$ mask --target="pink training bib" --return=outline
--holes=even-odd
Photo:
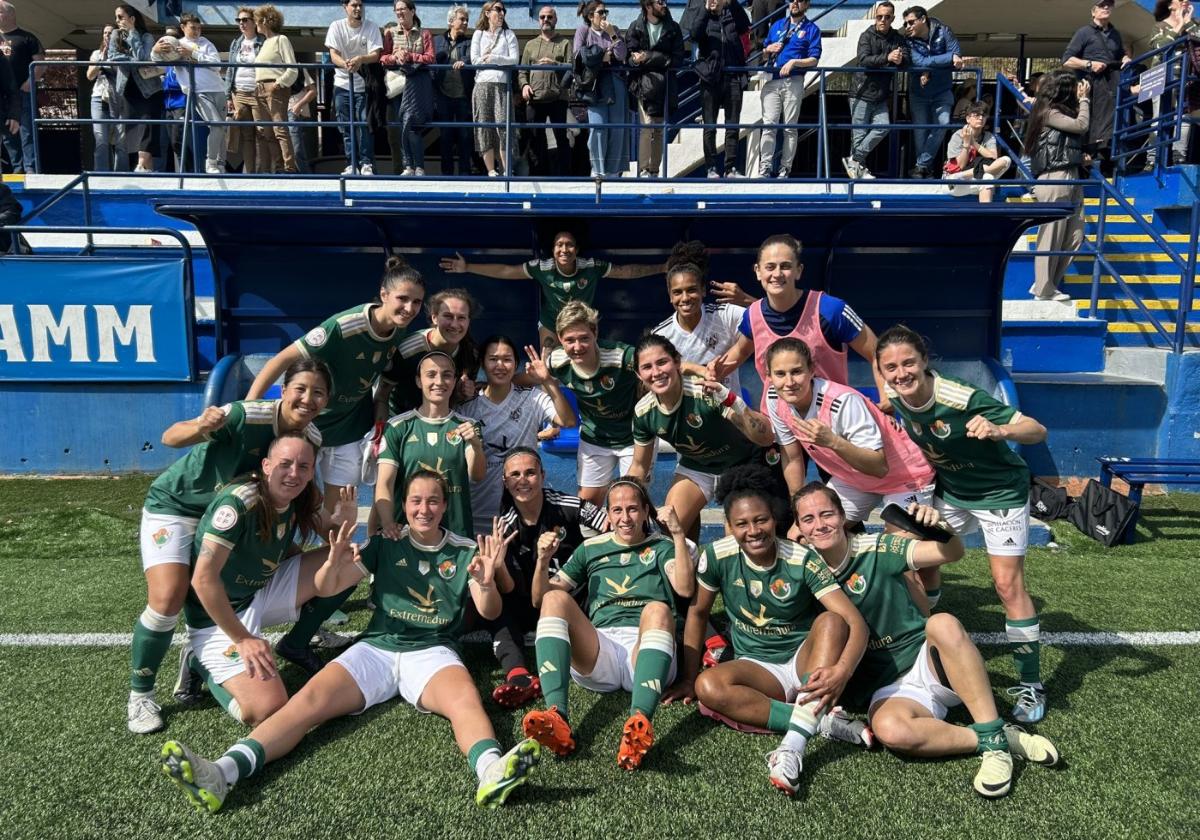
[[[778,339],[786,337],[801,339],[809,348],[812,356],[814,377],[819,377],[830,381],[844,384],[848,382],[848,363],[846,350],[836,351],[830,347],[820,329],[819,305],[823,292],[809,291],[801,316],[792,331],[785,336],[775,333],[768,325],[762,312],[763,298],[748,307],[754,350],[755,367],[763,383],[763,394],[759,410],[766,412],[766,394],[770,384],[766,361],[767,350]]]
[[[920,489],[934,482],[935,474],[921,450],[894,420],[883,413],[876,405],[849,386],[813,378],[813,400],[824,385],[824,397],[818,409],[817,419],[832,428],[832,404],[844,394],[854,394],[863,401],[881,433],[888,472],[882,477],[870,476],[854,468],[829,448],[804,443],[800,438],[795,410],[780,398],[777,404],[777,415],[797,438],[807,453],[822,469],[857,490],[878,494],[887,494]]]

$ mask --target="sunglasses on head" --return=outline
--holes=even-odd
[[[506,8],[502,6],[493,6],[490,10],[496,12],[505,13],[506,12]]]

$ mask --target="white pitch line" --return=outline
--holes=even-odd
[[[1126,632],[1114,631],[1110,632],[1049,632],[1041,634],[1041,642],[1048,645],[1070,647],[1110,647],[1117,646],[1144,647],[1200,645],[1200,631],[1188,631]],[[15,634],[0,634],[0,647],[113,647],[130,645],[132,633],[45,633]],[[992,632],[975,632],[970,634],[975,643],[983,645],[1001,645],[1007,642],[1005,634]],[[183,635],[175,635],[172,644],[177,645],[183,641]],[[269,639],[276,641],[283,634],[268,634]],[[468,638],[463,641],[482,643],[482,639]]]

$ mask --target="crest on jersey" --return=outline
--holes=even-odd
[[[625,553],[620,556],[619,564],[623,566],[627,566],[631,562],[632,554],[628,553]]]
[[[865,576],[856,572],[848,580],[846,586],[851,593],[857,595],[862,595],[865,591],[867,587],[867,580]]]
[[[441,577],[446,580],[449,580],[454,577],[457,567],[455,562],[451,560],[445,560],[438,565],[438,572]]]
[[[169,539],[169,531],[165,528],[160,528],[150,536],[156,547],[161,547],[167,543]]]
[[[222,505],[215,511],[211,521],[212,527],[221,531],[227,531],[237,523],[238,519],[238,514],[235,508],[230,505]]]
[[[592,383],[589,381],[582,381],[579,386],[580,390],[588,394],[592,393],[594,389]]]
[[[428,431],[425,436],[427,445],[432,446],[437,445],[438,441],[438,432]]]
[[[784,601],[789,597],[792,591],[791,583],[787,580],[782,578],[776,578],[771,583],[769,588],[771,593],[777,600]]]
[[[304,340],[309,345],[315,347],[320,347],[324,345],[328,339],[328,335],[326,331],[323,327],[315,327],[307,333]]]
[[[751,580],[748,587],[750,594],[754,597],[758,597],[762,595],[763,587],[761,580]]]
[[[913,421],[908,421],[914,435],[919,436],[923,434],[923,426],[919,422]]]
[[[639,560],[644,565],[651,565],[654,561],[654,551],[652,547],[647,546],[638,553]]]
[[[580,276],[576,281],[576,285],[580,290],[584,289],[588,286],[589,282],[588,278],[585,276]]]
[[[781,459],[780,453],[776,447],[772,446],[765,451],[764,458],[766,464],[773,467],[779,463]]]
[[[282,540],[287,530],[287,523],[282,522],[277,525],[276,530],[276,540]]]
[[[606,374],[601,376],[599,381],[600,387],[604,390],[609,391],[613,389],[615,385],[615,381],[611,375]]]
[[[452,429],[446,433],[446,441],[452,445],[458,445],[461,441],[461,436],[457,429]]]
[[[418,563],[418,571],[420,575],[427,575],[430,569],[430,563],[426,560],[420,560]]]
[[[939,439],[944,440],[951,434],[951,427],[943,421],[939,419],[930,427],[930,430],[933,435]]]
[[[372,364],[378,364],[382,357],[382,351],[375,351],[372,355]]]
[[[695,429],[699,429],[703,424],[702,418],[696,412],[689,412],[685,418],[687,425]]]
[[[707,348],[714,351],[718,343],[718,337],[715,335],[711,335],[704,341]]]
[[[520,418],[523,410],[519,407],[514,409],[510,412],[509,419],[514,422],[518,421]]]

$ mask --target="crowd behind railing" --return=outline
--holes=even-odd
[[[192,171],[212,174],[313,173],[315,132],[337,126],[347,175],[376,175],[376,133],[386,134],[395,175],[425,176],[427,137],[434,128],[440,133],[440,175],[654,177],[689,173],[702,152],[698,173],[710,177],[791,177],[804,167],[796,157],[801,141],[815,137],[816,178],[835,177],[830,148],[846,149],[840,165],[850,179],[874,178],[868,164],[877,160],[891,176],[950,179],[953,191],[991,199],[990,182],[1011,171],[1032,178],[1020,124],[1005,121],[949,27],[920,7],[881,2],[872,9],[873,25],[861,34],[854,68],[821,67],[821,29],[807,16],[809,0],[754,0],[752,16],[735,0],[690,0],[677,23],[664,0],[640,0],[640,14],[624,32],[611,23],[603,0],[582,2],[573,37],[558,32],[558,11],[550,4],[537,10],[539,32],[522,46],[507,24],[504,0],[486,0],[473,26],[466,6],[449,6],[443,31],[422,25],[414,0],[395,0],[395,20],[382,26],[364,17],[363,0],[348,0],[324,37],[328,63],[300,63],[275,6],[237,9],[238,32],[223,59],[196,14],[186,13],[160,37],[150,33],[140,11],[120,4],[83,70],[91,86],[89,119],[34,118],[38,79],[45,68],[37,38],[16,26],[14,7],[0,0],[0,86],[5,154],[12,172],[36,171],[38,133],[50,126],[89,126],[94,138],[91,171]],[[1141,97],[1137,67],[1120,33],[1108,24],[1110,0],[1100,0],[1063,55],[1063,69],[1090,87],[1090,120],[1080,139],[1088,161],[1128,167],[1135,155],[1150,166],[1188,161],[1191,122],[1200,109],[1198,30],[1187,2],[1160,2],[1149,62],[1169,64],[1162,91]],[[743,95],[757,87],[762,105],[761,121],[741,123]],[[1032,107],[1045,74],[1018,82],[1022,109]],[[701,134],[700,150],[687,154],[669,141],[693,129]],[[885,155],[873,154],[880,142],[904,136],[909,170],[895,141]],[[333,120],[317,120],[316,104],[330,104]],[[817,103],[802,114],[805,96],[815,88]],[[844,104],[848,122],[830,118]],[[746,153],[739,156],[740,138],[748,130]]]

